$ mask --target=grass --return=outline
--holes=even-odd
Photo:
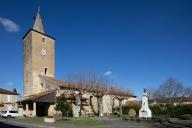
[[[100,126],[109,125],[109,123],[98,121],[94,119],[82,118],[77,119],[76,117],[76,119],[66,120],[60,120],[56,121],[55,125],[56,123],[56,125],[67,124],[78,126]]]
[[[108,127],[112,127],[116,126],[122,128],[157,128],[157,125],[159,127],[159,123],[150,122],[139,122],[139,123],[135,121],[124,121],[118,120],[116,119],[121,119],[114,116],[111,117],[112,120],[109,120],[109,121],[105,119],[106,117],[97,117],[90,118],[86,117],[76,118],[72,118],[66,119],[65,117],[65,120],[57,119],[55,123],[44,123],[44,117],[40,117],[26,118],[22,118],[8,119],[11,121],[15,122],[19,122],[36,125],[53,126],[57,127],[61,127],[61,126],[65,128],[70,127],[70,128],[74,127],[83,128],[90,128],[101,127],[103,128]],[[101,118],[105,118],[103,119]],[[117,120],[117,124],[116,122]]]
[[[96,120],[97,119],[85,118],[70,118],[67,120],[56,120],[56,122],[52,124],[48,124],[54,126],[68,125],[83,126],[101,126],[110,125],[110,123]],[[30,118],[27,118],[15,119],[20,122],[34,124],[42,125],[46,125],[49,123],[44,123],[44,118],[42,117],[34,117]]]
[[[123,118],[117,115],[106,115],[108,116],[103,116],[105,117],[115,119],[119,119]]]
[[[192,119],[188,120],[182,120],[178,118],[170,118],[170,121],[176,124],[185,125],[192,125]]]
[[[25,117],[26,118],[20,118],[16,119],[17,121],[25,123],[36,124],[43,124],[44,122],[43,121],[43,117],[33,117],[29,118]]]

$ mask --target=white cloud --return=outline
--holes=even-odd
[[[103,74],[106,76],[112,75],[112,71],[108,71]]]
[[[5,31],[10,32],[18,32],[19,30],[19,26],[13,21],[9,19],[0,17],[0,24],[4,27]]]
[[[14,83],[10,81],[11,82],[6,82],[5,85],[10,86],[12,86]]]

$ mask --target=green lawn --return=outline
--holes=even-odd
[[[177,124],[184,125],[192,125],[192,119],[190,120],[182,120],[178,118],[170,118],[170,121]]]
[[[44,125],[48,124],[54,126],[68,125],[83,126],[101,126],[110,125],[110,123],[96,120],[95,119],[87,118],[71,118],[67,120],[56,120],[56,122],[52,124],[46,123],[44,123],[44,118],[42,117],[35,117],[31,118],[25,118],[17,119],[17,121],[25,123],[40,124]]]
[[[26,117],[22,118],[16,119],[17,121],[27,123],[39,124],[43,124],[44,123],[43,120],[44,120],[43,117],[33,117],[31,118]]]
[[[64,120],[60,120],[56,121],[55,125],[56,123],[56,125],[67,124],[78,126],[100,126],[109,125],[109,123],[99,121],[92,119],[84,118],[80,118],[78,119]]]
[[[141,122],[133,121],[122,121],[122,118],[117,117],[113,116],[115,117],[111,116],[113,117],[94,117],[90,118],[86,117],[76,118],[69,118],[68,120],[64,119],[66,120],[57,119],[55,123],[44,123],[44,117],[23,118],[19,118],[7,119],[11,122],[19,122],[36,125],[53,126],[67,128],[72,128],[76,127],[81,128],[92,128],[99,127],[103,128],[110,127],[129,128],[160,128],[161,125],[157,122],[153,122],[139,121]]]

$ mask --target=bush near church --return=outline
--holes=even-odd
[[[127,115],[131,109],[134,109],[136,113],[137,116],[139,113],[139,111],[141,107],[141,105],[135,102],[130,102],[128,103],[124,106],[122,108],[123,115]]]
[[[192,104],[187,104],[183,105],[156,105],[150,106],[150,108],[152,112],[153,115],[155,116],[164,115],[168,115],[172,118],[180,118],[182,114],[183,115],[187,115],[185,114],[190,115],[192,115]]]
[[[162,105],[154,105],[150,106],[151,111],[153,116],[157,116],[166,115],[172,118],[190,119],[189,118],[191,117],[192,113],[192,104],[188,104],[174,105],[164,105],[160,104]],[[136,112],[138,116],[138,114],[141,106],[139,105],[141,104],[134,103],[130,103],[123,106],[123,115],[127,115],[130,109],[134,109]]]
[[[62,113],[62,118],[63,120],[63,116],[68,117],[72,117],[72,106],[70,102],[66,100],[66,98],[64,94],[62,94],[62,95],[57,97],[56,100],[56,105],[55,110],[63,112]]]
[[[1,102],[0,107],[4,107],[4,104],[2,103]]]
[[[136,113],[135,109],[130,109],[128,113],[128,116],[131,117],[136,117],[137,114]]]
[[[192,119],[192,115],[190,114],[183,114],[185,115],[180,115],[180,119],[184,120],[188,120]]]

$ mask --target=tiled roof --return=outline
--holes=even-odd
[[[93,88],[92,88],[93,86],[89,85],[74,83],[61,80],[56,80],[56,79],[52,77],[44,76],[40,75],[39,77],[40,77],[42,81],[45,81],[53,86],[54,86],[67,89],[72,90],[81,90],[91,92],[99,92],[97,93],[101,92],[106,94],[115,95],[129,97],[137,97],[133,95],[131,93],[127,92],[117,89],[111,87],[111,88],[104,87],[100,86],[96,86]]]
[[[16,92],[11,91],[1,88],[0,88],[0,94],[5,94],[16,95],[20,95]]]
[[[40,93],[39,93],[32,95],[26,97],[22,102],[32,101],[41,102],[46,102],[50,103],[51,102],[55,102],[55,90],[51,90],[53,91],[48,91]]]
[[[28,102],[30,101],[39,102],[54,103],[56,99],[56,90],[51,90],[53,91],[48,91],[32,95],[29,96],[25,98],[22,102]],[[76,99],[74,94],[64,94],[66,100],[70,100],[74,101]],[[87,98],[83,97],[82,98],[83,101],[89,100]]]
[[[55,90],[51,90],[53,91],[48,91],[40,93],[39,93],[32,95],[28,96],[25,98],[24,99],[22,102],[29,101],[43,102],[47,102],[50,103],[55,102]]]

